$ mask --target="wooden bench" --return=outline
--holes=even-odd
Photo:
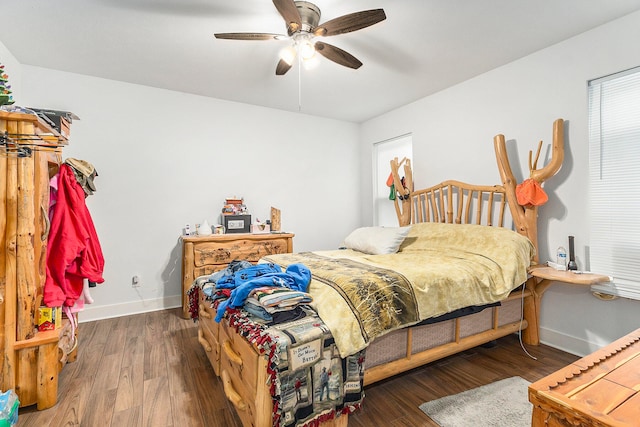
[[[551,427],[564,426],[636,426],[640,424],[640,328],[609,345],[530,385],[529,390],[529,400],[533,404],[532,427],[545,426]]]

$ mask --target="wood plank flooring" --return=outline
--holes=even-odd
[[[80,341],[77,361],[66,365],[60,375],[58,404],[49,409],[38,412],[34,406],[19,409],[18,427],[68,426],[101,427],[174,426],[240,427],[241,423],[224,394],[220,380],[215,375],[197,339],[197,326],[192,321],[180,318],[181,309],[172,309],[80,324]],[[417,408],[423,402],[459,392],[515,375],[534,381],[578,359],[574,356],[546,346],[528,347],[528,351],[538,359],[534,361],[522,351],[516,335],[498,340],[494,348],[475,348],[367,387],[363,408],[349,417],[349,427],[387,426],[391,427],[438,426]]]

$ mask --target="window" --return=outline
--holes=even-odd
[[[386,185],[387,179],[391,173],[390,162],[395,156],[400,160],[405,157],[411,160],[412,152],[412,135],[406,135],[374,144],[373,157],[373,176],[374,180],[373,185],[374,209],[374,225],[381,226],[398,226],[398,220],[393,201],[389,200],[390,188]]]
[[[640,300],[640,73],[640,67],[589,82],[589,160],[590,182],[589,186],[591,239],[590,258],[592,271],[609,275],[615,278],[611,284],[592,286],[596,291]]]

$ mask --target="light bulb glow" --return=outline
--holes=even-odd
[[[317,56],[313,56],[312,58],[307,59],[303,61],[303,65],[306,71],[307,70],[311,70],[315,68],[319,65],[320,61],[318,57]]]
[[[313,44],[308,40],[303,41],[299,46],[299,53],[302,59],[306,61],[314,57],[315,55],[315,48]]]
[[[288,46],[280,51],[280,58],[284,61],[289,65],[292,65],[296,56],[296,51],[293,46]]]

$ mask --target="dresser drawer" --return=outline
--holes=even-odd
[[[204,294],[200,291],[199,298],[199,305],[198,310],[199,324],[198,338],[205,351],[206,355],[210,362],[216,375],[220,376],[220,354],[219,331],[219,323],[215,322],[216,311],[210,306],[210,302],[206,300]]]
[[[246,340],[241,336],[237,334],[233,328],[229,326],[225,319],[220,326],[219,340],[221,348],[221,363],[226,363],[227,371],[241,381],[251,397],[255,397],[255,392],[257,385],[258,360],[260,356],[255,348]]]
[[[213,368],[216,375],[220,376],[220,345],[215,335],[209,327],[208,322],[200,320],[198,335],[199,342],[200,342],[210,363]]]
[[[199,242],[194,245],[194,263],[195,267],[202,267],[208,265],[221,265],[225,266],[232,261],[238,259],[252,262],[256,262],[265,256],[273,254],[287,253],[289,245],[289,238],[271,238],[262,240],[258,240],[253,239],[240,239],[227,241],[209,242]]]
[[[199,307],[198,311],[200,319],[214,319],[217,313],[215,309],[211,307],[211,302],[206,299],[206,297],[201,290],[199,293]],[[218,323],[213,321],[217,328]]]
[[[221,353],[220,370],[226,396],[233,403],[244,426],[254,426],[258,417],[256,407],[257,384],[258,370],[260,366],[265,367],[258,362],[260,357],[255,349],[248,342],[229,327],[225,320],[220,327],[220,336]]]

